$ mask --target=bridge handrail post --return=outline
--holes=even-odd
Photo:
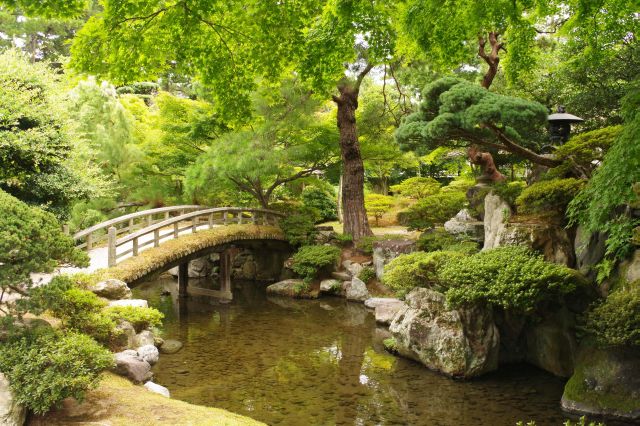
[[[252,213],[252,224],[255,225],[256,225],[257,221],[257,214],[258,216],[259,212],[255,211],[253,212]]]
[[[134,238],[132,242],[132,255],[137,257],[139,249],[139,245],[138,238]]]
[[[154,247],[159,247],[160,243],[160,229],[155,229],[154,232]]]
[[[110,267],[115,266],[116,262],[116,227],[112,226],[108,228],[108,266]]]
[[[228,224],[228,213],[229,212],[225,211],[223,213],[223,224],[226,225]]]
[[[212,229],[213,227],[213,213],[210,213],[208,216],[208,225],[209,229]]]
[[[63,227],[63,232],[65,235],[69,235],[70,234],[69,229],[69,224],[65,223],[64,225],[63,223],[62,229]]]
[[[89,252],[92,248],[93,241],[92,234],[93,233],[90,233],[86,235],[86,251]]]
[[[173,234],[174,238],[178,238],[179,234],[179,222],[175,222],[174,225]]]
[[[192,223],[192,227],[191,225],[192,231],[192,233],[196,233],[197,232],[197,228],[198,216],[194,216],[191,221]]]
[[[237,214],[237,222],[238,224],[242,224],[243,223],[242,218],[243,214],[242,214],[243,212],[242,211],[238,211]]]

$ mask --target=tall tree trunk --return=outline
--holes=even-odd
[[[341,154],[343,167],[342,174],[342,188],[343,232],[352,236],[355,241],[367,236],[373,235],[369,225],[364,203],[364,167],[357,135],[357,130],[355,113],[358,106],[359,83],[361,79],[360,76],[356,85],[345,83],[338,86],[340,95],[332,97],[338,108],[337,115],[337,123],[339,130]]]

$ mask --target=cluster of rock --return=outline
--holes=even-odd
[[[26,419],[27,411],[25,407],[17,402],[11,390],[9,381],[4,374],[0,371],[0,425],[6,425],[10,426],[19,425],[23,425]]]
[[[153,377],[151,367],[158,362],[160,353],[175,353],[182,347],[182,343],[174,340],[165,340],[155,336],[151,330],[143,330],[138,333],[128,321],[121,321],[116,327],[121,330],[121,337],[120,346],[126,349],[114,355],[115,365],[113,369],[115,373],[126,377],[136,384],[142,384],[149,390],[168,397],[170,396],[168,389],[151,381]],[[143,299],[131,299],[133,293],[125,282],[115,279],[107,279],[96,284],[89,289],[97,295],[109,300],[109,306],[121,306],[148,307],[147,301]]]

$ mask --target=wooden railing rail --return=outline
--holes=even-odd
[[[88,252],[96,245],[108,239],[108,229],[114,227],[117,235],[133,232],[170,218],[173,215],[181,215],[189,212],[206,209],[210,207],[195,205],[180,205],[146,210],[121,216],[110,220],[105,221],[75,233],[73,237],[77,244],[77,248],[85,248]]]
[[[159,221],[122,237],[118,238],[118,233],[115,226],[109,227],[107,232],[108,250],[108,266],[114,266],[124,256],[131,254],[136,257],[141,249],[151,244],[155,247],[159,246],[163,239],[170,237],[177,238],[181,232],[189,230],[193,233],[197,232],[199,226],[205,225],[210,229],[216,226],[234,224],[248,224],[277,225],[279,218],[284,217],[283,213],[270,210],[232,207],[223,207],[219,208],[206,208]],[[119,252],[118,249],[130,242],[132,247]],[[141,242],[141,238],[153,233],[153,238]]]

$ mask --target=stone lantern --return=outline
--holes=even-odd
[[[569,138],[572,123],[579,123],[584,121],[583,119],[574,115],[566,113],[564,106],[559,106],[556,113],[550,114],[548,117],[550,138],[553,143],[557,145],[561,145],[566,142]]]

